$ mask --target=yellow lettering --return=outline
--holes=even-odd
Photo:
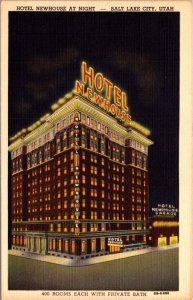
[[[88,70],[87,71],[87,66],[86,62],[82,62],[82,69],[81,67],[82,73],[82,79],[83,83],[87,84],[85,83],[87,83],[87,80],[88,78],[89,86],[93,88],[94,80],[94,69],[91,67],[90,66]]]

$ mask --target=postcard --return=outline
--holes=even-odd
[[[89,299],[191,299],[193,295],[191,284],[192,272],[192,191],[192,44],[192,5],[190,1],[112,1],[2,1],[1,6],[1,180],[1,293],[2,299]]]

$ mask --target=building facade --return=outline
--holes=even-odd
[[[146,136],[150,133],[143,127],[135,122],[131,122],[130,126],[123,124],[103,109],[82,95],[73,93],[58,101],[52,114],[47,114],[27,129],[23,130],[12,139],[9,149],[11,153],[12,169],[12,249],[35,253],[73,258],[81,258],[123,251],[127,251],[131,247],[144,247],[149,233],[148,223],[148,199],[149,195],[148,162],[148,148],[153,142]]]

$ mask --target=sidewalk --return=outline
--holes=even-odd
[[[15,250],[8,250],[8,254],[16,256],[24,257],[30,259],[38,260],[46,262],[51,263],[67,266],[84,266],[96,264],[110,261],[125,258],[144,254],[148,253],[155,252],[177,248],[178,248],[178,243],[177,245],[171,246],[165,246],[160,248],[156,247],[151,247],[144,249],[137,250],[120,253],[112,254],[96,257],[84,259],[74,259],[64,258],[46,255],[40,255],[32,253],[23,252]]]

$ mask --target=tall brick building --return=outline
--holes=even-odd
[[[153,143],[148,139],[149,131],[132,120],[130,126],[123,124],[98,106],[81,95],[73,93],[59,100],[58,104],[53,107],[53,113],[46,115],[27,129],[23,130],[12,139],[9,149],[11,153],[12,167],[12,248],[28,252],[67,257],[86,257],[128,250],[131,245],[142,246],[146,245],[146,237],[149,232],[147,225],[148,217],[148,195],[149,191],[148,168],[148,147]]]

